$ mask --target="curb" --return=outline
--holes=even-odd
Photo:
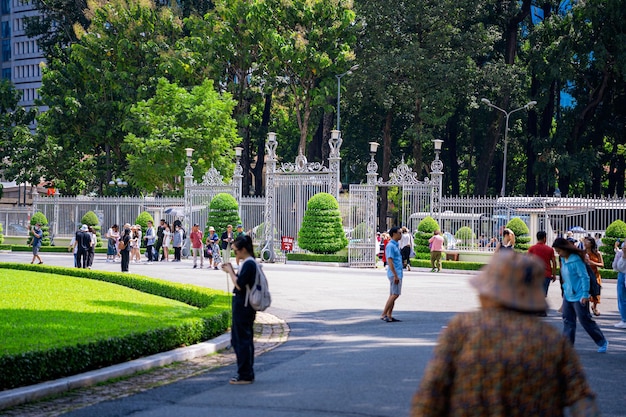
[[[193,359],[197,357],[204,356],[215,353],[228,347],[230,343],[230,332],[209,341],[157,354],[116,365],[56,380],[0,392],[0,410],[14,406],[38,400],[71,390],[91,386],[115,378],[119,378],[173,363]]]

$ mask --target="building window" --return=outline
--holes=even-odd
[[[2,21],[4,22],[1,22],[1,37],[4,38],[10,38],[11,36],[10,22],[6,21]]]
[[[11,80],[11,68],[3,68],[2,71],[2,78],[4,79]]]
[[[11,60],[11,45],[10,40],[2,40],[2,59],[3,61],[7,61]]]
[[[0,0],[0,5],[1,13],[4,14],[9,14],[11,9],[10,0]]]

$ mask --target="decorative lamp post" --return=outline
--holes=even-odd
[[[240,203],[242,192],[243,168],[240,163],[242,155],[243,148],[239,146],[235,148],[235,153],[236,161],[233,175],[233,179],[236,190],[236,200]],[[241,207],[241,204],[238,205]]]
[[[328,142],[330,150],[329,157],[329,170],[332,174],[331,184],[336,184],[331,188],[330,193],[337,199],[339,198],[340,178],[340,151],[342,143],[341,135],[339,130],[331,130],[331,137]]]
[[[112,180],[108,182],[108,186],[115,187],[117,196],[119,197],[121,192],[121,189],[125,188],[128,184],[128,183],[120,178],[116,178],[115,180]]]
[[[375,185],[377,181],[378,174],[377,172],[378,166],[375,160],[375,156],[377,152],[379,145],[377,142],[369,142],[370,150],[370,155],[371,159],[367,166],[367,185]]]
[[[484,104],[497,110],[503,113],[506,117],[505,129],[504,136],[504,148],[502,176],[502,180],[501,197],[505,197],[506,193],[506,177],[507,157],[508,141],[509,121],[510,115],[514,113],[525,109],[529,110],[538,103],[535,101],[531,101],[521,107],[515,109],[508,112],[505,110],[493,104],[487,98],[482,98],[481,100]]]
[[[341,79],[343,76],[351,74],[359,68],[359,64],[352,66],[349,70],[341,74],[336,75],[338,88],[337,95],[337,115],[336,130],[340,132],[340,109],[341,87]]]
[[[431,200],[431,212],[433,217],[440,221],[442,191],[443,163],[440,158],[440,153],[442,149],[443,140],[439,139],[434,139],[433,141],[435,153],[435,158],[431,163],[431,182],[433,185]]]
[[[277,159],[276,158],[276,151],[278,143],[276,139],[276,132],[268,132],[268,139],[266,145],[266,196],[264,226],[264,236],[265,244],[261,251],[260,257],[262,262],[275,262],[276,256],[274,249],[274,236],[273,229],[274,229],[276,205],[275,196],[275,179]]]
[[[183,226],[187,232],[188,237],[189,235],[191,219],[191,194],[190,189],[192,185],[193,181],[193,168],[191,165],[191,160],[194,150],[193,148],[185,148],[186,156],[187,160],[187,164],[184,170],[184,213]],[[189,243],[184,241],[184,246],[187,250],[186,253],[189,254]]]

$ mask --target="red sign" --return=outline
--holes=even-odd
[[[286,236],[282,236],[281,239],[281,250],[284,251],[292,251],[293,249],[294,237]]]

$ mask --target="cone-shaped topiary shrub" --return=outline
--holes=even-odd
[[[530,245],[529,244],[531,238],[529,235],[529,229],[525,222],[518,217],[514,217],[507,223],[506,227],[512,230],[515,235],[515,249],[522,251],[527,251]]]
[[[414,237],[415,249],[414,249],[416,253],[430,253],[429,244],[429,240],[433,235],[435,230],[441,229],[438,223],[432,216],[428,216],[422,219],[418,225],[417,232]]]
[[[459,228],[455,234],[455,237],[460,243],[457,242],[457,246],[465,248],[469,248],[472,243],[476,238],[475,234],[471,228],[467,226],[462,226],[464,227]]]
[[[602,239],[603,246],[599,246],[599,250],[603,255],[603,260],[606,268],[610,268],[615,257],[614,250],[614,245],[618,238],[623,243],[626,239],[626,223],[621,220],[616,220],[609,225],[605,231],[605,235]]]
[[[96,231],[96,235],[97,241],[96,247],[101,247],[102,245],[101,236],[100,232],[101,228],[97,215],[92,211],[88,211],[81,219],[81,223],[92,227]]]
[[[47,217],[41,212],[37,212],[33,214],[30,220],[31,229],[29,232],[29,236],[27,241],[27,245],[31,243],[33,238],[32,229],[37,223],[41,223],[41,228],[43,232],[42,246],[50,246],[49,230]]]
[[[314,253],[325,254],[335,253],[347,246],[348,242],[343,229],[341,215],[337,201],[331,194],[325,193],[318,193],[308,201],[301,228],[298,233],[298,244],[300,248],[308,250]]]
[[[229,224],[233,226],[233,230],[236,226],[236,225],[241,223],[241,219],[239,215],[239,207],[236,199],[232,195],[225,193],[218,193],[211,201],[209,205],[209,212],[207,221],[206,230],[211,226],[215,228],[216,233],[220,236],[226,229]]]

